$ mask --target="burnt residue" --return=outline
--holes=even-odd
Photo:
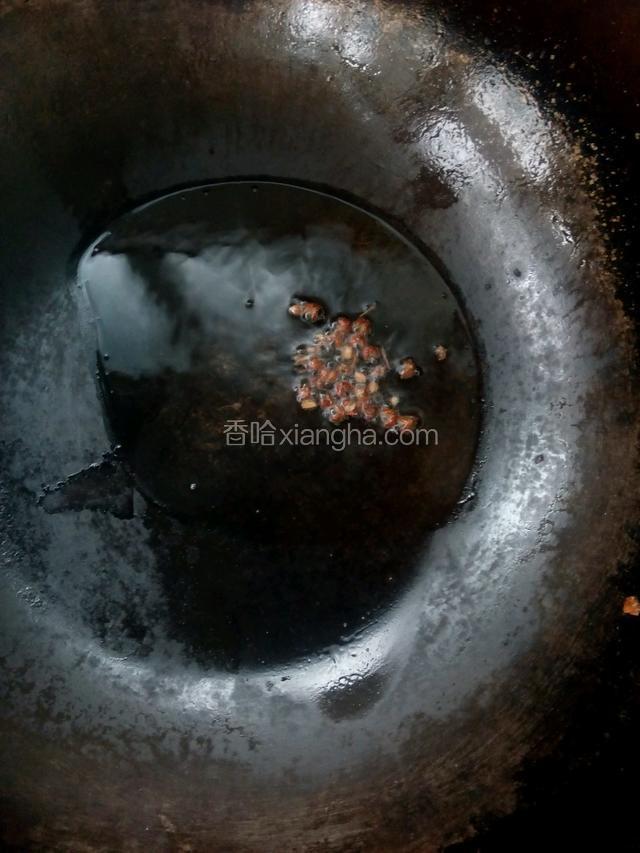
[[[117,518],[128,519],[133,517],[133,487],[131,475],[117,455],[108,454],[102,462],[95,463],[55,484],[46,486],[37,500],[47,513],[89,510],[108,512]]]
[[[411,188],[413,193],[416,215],[425,208],[445,209],[456,203],[457,195],[444,176],[431,170],[426,166],[422,166],[417,177],[412,183]]]

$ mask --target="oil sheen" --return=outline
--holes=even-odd
[[[369,624],[409,583],[432,530],[452,516],[472,468],[479,429],[480,375],[471,333],[455,295],[426,252],[375,215],[329,194],[282,183],[237,181],[198,187],[165,196],[123,215],[84,253],[77,272],[89,299],[97,333],[95,368],[111,438],[121,451],[145,505],[145,523],[172,606],[174,633],[200,660],[233,670],[308,655]],[[357,421],[336,428],[335,440],[300,442],[300,432],[330,427],[316,410],[302,411],[296,401],[292,354],[313,332],[286,311],[294,295],[322,301],[330,317],[345,313],[354,317],[369,307],[376,343],[384,347],[392,366],[409,355],[421,366],[421,375],[407,382],[391,378],[387,390],[432,433],[427,446],[346,443],[339,435],[368,426]],[[446,346],[447,360],[439,361],[433,353]]]

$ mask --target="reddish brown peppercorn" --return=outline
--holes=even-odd
[[[319,303],[308,301],[295,301],[290,305],[288,310],[289,314],[306,322],[315,324],[325,319],[325,312],[323,307]]]
[[[372,327],[372,323],[367,317],[361,316],[354,321],[352,325],[353,331],[358,334],[367,335],[371,333]]]
[[[324,366],[324,361],[318,356],[312,356],[307,359],[306,365],[308,369],[313,371],[317,371],[321,370]]]
[[[333,424],[338,424],[345,420],[347,416],[343,407],[339,404],[333,406],[327,410],[328,414],[328,418]]]
[[[348,339],[348,343],[353,347],[360,350],[367,345],[368,341],[366,335],[359,333],[355,333],[350,335]]]
[[[349,318],[342,315],[337,317],[334,321],[333,326],[334,329],[344,334],[348,334],[352,328],[352,324]]]
[[[351,382],[345,380],[341,380],[335,383],[334,390],[336,397],[348,397],[352,393],[353,389]]]
[[[441,362],[446,360],[448,353],[447,349],[442,345],[437,345],[434,350],[434,353],[436,360]]]
[[[389,406],[383,406],[380,410],[379,414],[381,425],[386,429],[394,428],[398,419],[398,414],[396,410]]]
[[[297,390],[297,398],[298,402],[311,398],[313,393],[311,387],[307,384],[300,386]]]
[[[334,384],[338,378],[338,372],[336,368],[332,367],[323,367],[318,374],[318,385],[321,387],[328,387]]]
[[[364,399],[360,404],[360,412],[363,418],[368,421],[373,421],[377,417],[378,413],[378,407],[372,401]]]
[[[410,357],[402,359],[398,372],[400,379],[405,380],[410,379],[418,375],[420,371],[414,359]]]
[[[374,345],[368,344],[362,348],[362,357],[367,363],[372,364],[376,362],[380,359],[381,353],[380,348]]]
[[[401,415],[397,418],[396,429],[400,432],[410,432],[415,430],[417,426],[418,422],[417,417],[410,415]]]

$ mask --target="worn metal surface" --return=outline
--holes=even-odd
[[[2,413],[2,743],[0,785],[8,825],[5,841],[21,849],[172,850],[434,850],[465,835],[472,814],[510,809],[520,760],[540,741],[554,737],[567,704],[566,679],[585,655],[595,653],[616,603],[606,600],[606,579],[630,553],[625,530],[637,517],[637,397],[633,384],[630,328],[614,293],[585,168],[570,137],[502,67],[447,28],[428,5],[383,3],[253,2],[63,2],[3,3],[0,30],[2,332],[0,340],[0,406]],[[156,614],[163,601],[142,522],[89,513],[47,516],[35,502],[41,485],[94,461],[105,449],[105,431],[78,324],[70,257],[86,235],[141,198],[179,184],[240,175],[264,175],[315,183],[364,201],[419,237],[439,259],[463,297],[484,358],[486,409],[475,494],[458,519],[432,536],[415,583],[372,633],[343,648],[336,661],[222,675],[194,662],[158,628],[148,649],[138,637],[117,654],[97,638],[87,614],[102,602],[106,623],[123,625],[128,605]]]

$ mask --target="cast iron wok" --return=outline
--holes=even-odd
[[[620,602],[610,600],[607,578],[632,554],[626,531],[637,521],[637,407],[631,326],[619,301],[597,210],[593,174],[560,117],[548,111],[487,52],[447,25],[435,7],[416,3],[246,2],[61,2],[1,4],[2,129],[0,133],[2,321],[0,385],[2,420],[2,756],[0,774],[8,846],[48,850],[435,850],[467,834],[473,815],[508,811],[515,804],[517,768],[531,751],[554,739],[577,698],[565,685],[584,660],[594,656]],[[127,647],[114,650],[89,616],[102,603],[106,621],[125,627],[130,606],[163,605],[154,555],[141,519],[88,511],[47,515],[37,501],[42,487],[99,459],[109,445],[73,294],[77,252],[124,210],[164,190],[229,177],[265,177],[323,187],[378,211],[429,249],[461,296],[481,354],[485,409],[471,497],[452,520],[431,534],[411,584],[370,632],[341,645],[333,656],[224,673],[202,662],[156,625],[152,634],[129,632]]]

